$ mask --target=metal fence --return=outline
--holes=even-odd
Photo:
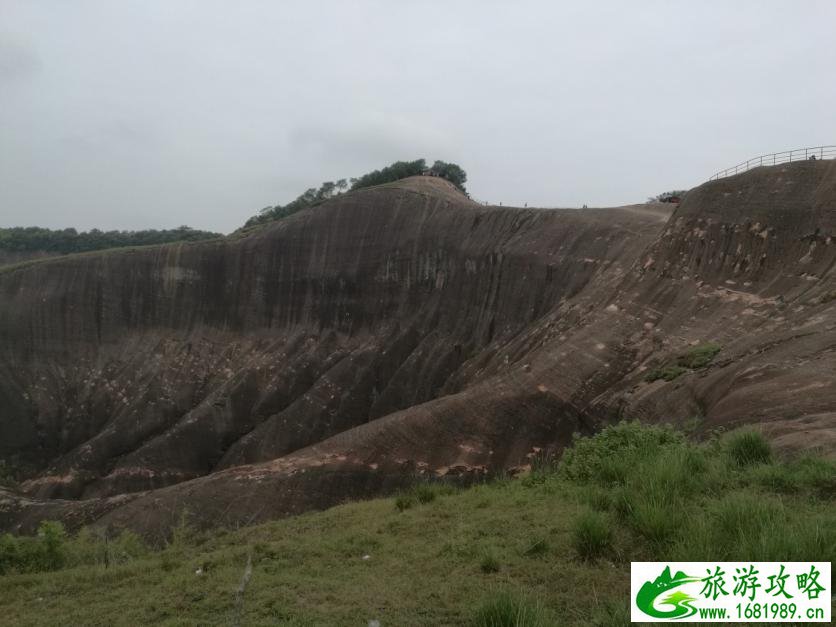
[[[774,165],[796,161],[819,159],[836,159],[836,145],[830,145],[797,149],[758,156],[739,164],[716,173],[708,180],[714,180],[746,171],[755,167]]]

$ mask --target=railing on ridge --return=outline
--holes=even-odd
[[[776,165],[796,161],[816,159],[836,159],[836,145],[830,145],[797,149],[758,156],[739,164],[716,173],[708,180],[714,180],[743,172],[755,167],[770,165]]]

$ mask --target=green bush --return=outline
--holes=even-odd
[[[429,484],[421,483],[413,486],[412,493],[417,501],[422,504],[426,504],[435,500],[437,493],[435,486]]]
[[[665,558],[687,561],[726,560],[744,561],[748,560],[787,561],[830,559],[836,554],[836,515],[804,511],[797,503],[792,507],[786,507],[780,497],[736,491],[718,500],[707,503],[703,512],[697,516],[692,516],[672,551],[664,555]]]
[[[522,478],[522,484],[528,487],[532,487],[543,484],[549,478],[555,475],[558,465],[558,460],[554,454],[542,451],[533,456],[530,461],[531,469],[529,473]]]
[[[412,161],[400,161],[350,180],[343,179],[325,182],[318,188],[310,188],[295,199],[284,205],[267,206],[245,223],[244,228],[285,218],[302,210],[319,204],[344,192],[350,186],[350,191],[394,182],[405,178],[422,174],[428,169],[425,158]],[[466,194],[464,184],[467,179],[466,172],[458,165],[437,160],[430,169],[433,174],[449,181]]]
[[[37,535],[33,537],[23,536],[13,536],[7,533],[0,537],[0,575],[9,572],[41,572],[59,569],[65,565],[67,558],[67,535],[62,524],[54,521],[43,521],[38,528]]]
[[[613,533],[609,520],[604,514],[590,510],[582,514],[575,522],[572,529],[572,546],[582,559],[591,560],[601,557],[612,551]]]
[[[545,623],[539,605],[522,598],[503,592],[492,597],[477,608],[473,622],[474,627],[539,627]]]
[[[401,512],[411,508],[415,504],[415,500],[413,496],[409,494],[400,494],[395,497],[395,506],[398,511]]]
[[[497,557],[491,552],[486,552],[482,557],[480,563],[480,570],[484,573],[489,574],[499,572],[501,565]]]
[[[646,494],[638,494],[628,502],[628,520],[634,530],[642,537],[654,546],[659,546],[672,539],[682,526],[683,518],[683,513],[680,502],[674,499],[666,498],[655,498]]]
[[[836,555],[836,513],[823,505],[836,494],[836,463],[808,456],[789,462],[773,462],[769,444],[759,432],[750,430],[736,432],[718,441],[702,445],[687,442],[680,434],[664,428],[622,423],[589,438],[578,439],[564,455],[559,475],[584,487],[579,499],[600,512],[611,512],[637,537],[646,541],[639,551],[647,551],[652,558],[691,561],[717,560],[794,560]],[[597,513],[598,519],[586,514],[573,530],[573,543],[578,554],[586,558],[606,552],[605,514]],[[792,507],[786,506],[781,495],[792,495]]]
[[[683,354],[678,355],[673,362],[666,363],[650,371],[645,377],[645,381],[652,382],[658,380],[672,381],[687,372],[700,369],[708,365],[721,350],[721,346],[713,342],[707,342],[691,348]]]
[[[83,565],[100,565],[107,566],[121,564],[144,556],[149,553],[149,549],[138,535],[127,530],[112,538],[88,528],[82,529],[76,536],[69,536],[60,522],[52,521],[42,521],[35,536],[16,536],[9,534],[0,535],[0,575],[7,573],[29,573],[50,571],[68,567]]]
[[[57,255],[101,250],[111,248],[214,239],[224,237],[221,233],[210,232],[193,229],[187,226],[181,226],[175,229],[131,231],[103,231],[96,229],[79,233],[73,228],[53,230],[39,227],[22,227],[0,228],[0,250],[15,252],[45,252]]]
[[[764,436],[760,432],[748,429],[729,434],[726,439],[726,445],[728,454],[733,461],[740,467],[749,466],[757,464],[768,463],[772,458],[771,446]]]
[[[695,346],[682,355],[677,358],[677,364],[682,367],[694,370],[707,366],[721,350],[721,345],[713,342],[707,342]]]
[[[674,447],[680,449],[684,446],[685,440],[682,434],[664,426],[643,425],[637,422],[622,422],[605,428],[596,435],[586,438],[576,436],[571,447],[565,451],[559,465],[559,474],[564,478],[579,482],[593,482],[602,485],[618,484],[638,461],[659,453],[662,449]]]
[[[805,456],[786,463],[759,464],[746,469],[746,479],[770,491],[777,493],[793,494],[801,491],[810,492],[819,497],[826,498],[836,498],[836,463],[825,459]]]
[[[106,566],[122,564],[145,556],[149,553],[149,549],[138,535],[129,530],[125,530],[115,537],[109,537],[102,531],[95,531],[89,528],[84,528],[73,538],[67,542],[67,565],[102,565]]]
[[[38,531],[38,538],[40,542],[42,570],[54,570],[63,566],[66,560],[66,548],[65,544],[67,537],[66,531],[61,523],[56,521],[45,521],[40,524]]]
[[[672,381],[688,371],[687,368],[677,365],[666,365],[652,370],[646,375],[645,380],[649,382],[653,382],[659,380]]]

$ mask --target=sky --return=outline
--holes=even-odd
[[[232,0],[0,0],[0,225],[121,229],[192,227],[229,233],[264,206],[284,203],[324,181],[357,176],[397,160],[438,159],[459,163],[468,173],[468,191],[481,202],[547,207],[608,206],[634,203],[665,190],[694,187],[717,171],[754,156],[792,148],[836,143],[836,3],[831,0],[642,1],[426,0],[282,1]]]

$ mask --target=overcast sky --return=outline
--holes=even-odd
[[[253,1],[165,0],[0,0],[0,226],[31,225],[111,229],[168,228],[184,224],[228,233],[265,205],[285,202],[325,180],[355,176],[397,160],[423,157],[457,162],[467,170],[472,196],[495,203],[544,206],[615,205],[641,201],[653,193],[699,184],[713,172],[758,154],[809,145],[836,144],[836,1],[819,1],[590,2],[458,0]]]

